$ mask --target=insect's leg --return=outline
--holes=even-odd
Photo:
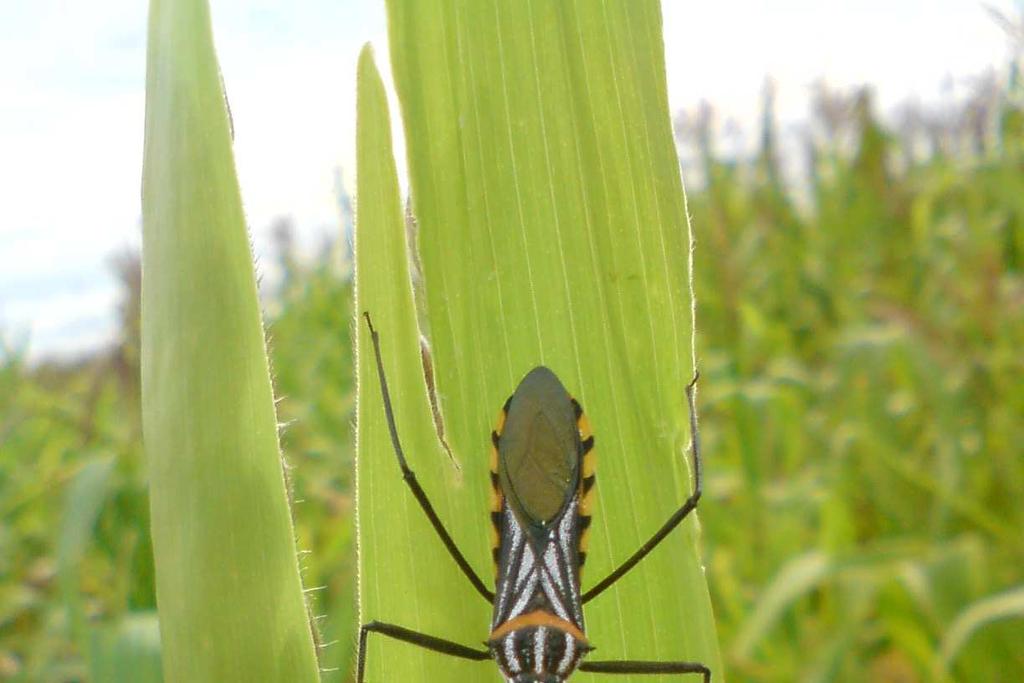
[[[692,511],[696,508],[702,493],[702,470],[698,424],[694,393],[698,375],[686,386],[686,395],[688,403],[692,445],[694,482],[694,490],[682,505],[662,526],[658,531],[631,556],[617,568],[585,593],[582,598],[584,605],[613,584],[631,569],[649,553]]]
[[[432,636],[391,624],[374,621],[363,625],[360,630],[359,646],[357,664],[357,683],[363,683],[366,657],[367,638],[370,633],[377,633],[433,651],[468,660],[483,661],[492,658],[487,650],[478,650],[450,641]]]
[[[622,660],[620,661],[585,661],[579,665],[578,670],[584,672],[615,674],[702,674],[704,683],[710,683],[711,677],[711,672],[706,666],[698,662],[670,661],[640,661]]]
[[[432,505],[418,482],[414,473],[408,466],[399,440],[382,361],[379,338],[368,312],[363,313],[370,332],[375,355],[385,413],[391,440],[404,480],[408,486],[451,556],[467,578],[481,596],[491,604],[494,599],[494,593],[488,589],[469,564],[438,517]]]

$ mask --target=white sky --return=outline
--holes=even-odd
[[[140,181],[144,99],[146,3],[136,0],[36,0],[32,2],[4,2],[0,9],[0,260],[0,341],[27,343],[32,355],[79,352],[111,338],[118,290],[108,261],[114,252],[139,245]],[[805,117],[810,84],[822,78],[835,87],[872,83],[884,110],[912,96],[929,103],[941,99],[945,82],[964,83],[989,67],[1002,68],[1008,59],[1007,39],[979,2],[969,0],[726,0],[704,3],[663,0],[669,96],[673,111],[708,99],[724,118],[733,117],[755,134],[759,99],[766,75],[776,80],[779,117],[790,122]],[[338,229],[336,169],[350,180],[354,156],[355,63],[362,43],[372,41],[382,68],[387,56],[383,0],[211,0],[215,37],[234,118],[236,158],[246,209],[258,253],[267,248],[269,223],[280,215],[291,215],[308,244]],[[1014,17],[1019,10],[1014,0],[994,0],[989,4]]]

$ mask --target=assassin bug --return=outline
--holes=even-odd
[[[702,674],[704,683],[710,682],[710,670],[702,663],[681,661],[580,661],[592,649],[585,634],[583,605],[611,586],[659,544],[696,507],[701,495],[701,460],[693,392],[697,377],[686,387],[693,452],[694,491],[654,535],[617,568],[585,593],[580,590],[580,571],[586,559],[587,536],[595,481],[594,438],[580,404],[572,398],[552,371],[539,365],[527,374],[504,405],[491,436],[492,552],[498,575],[493,593],[473,570],[445,528],[406,461],[397,432],[382,361],[379,338],[368,313],[364,314],[373,344],[388,430],[403,478],[453,559],[479,594],[493,605],[492,629],[484,649],[478,649],[388,623],[374,621],[361,625],[357,665],[357,683],[363,683],[368,635],[377,633],[446,655],[474,661],[494,660],[508,683],[563,683],[575,670],[611,674]]]

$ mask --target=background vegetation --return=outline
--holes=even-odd
[[[799,145],[782,145],[767,97],[760,150],[753,158],[722,153],[711,109],[677,119],[698,248],[696,263],[707,484],[701,514],[707,571],[729,678],[735,680],[997,681],[1024,678],[1024,353],[1024,94],[1014,73],[1008,82],[989,81],[966,106],[935,113],[908,110],[901,128],[881,125],[866,91],[845,96],[821,91]],[[139,422],[137,261],[129,254],[115,261],[124,283],[121,338],[115,347],[73,363],[26,364],[21,348],[4,348],[0,378],[0,680],[33,681],[136,680],[158,662],[151,551]],[[266,296],[271,351],[300,548],[307,586],[322,587],[310,598],[323,634],[326,680],[348,680],[355,626],[353,589],[351,284],[346,242],[338,239],[312,258],[298,256],[283,221],[276,257],[283,278]],[[787,182],[782,169],[797,170],[801,180]]]

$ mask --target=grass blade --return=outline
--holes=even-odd
[[[816,551],[811,551],[788,562],[764,591],[752,614],[736,638],[734,645],[734,657],[741,661],[748,660],[757,646],[764,638],[767,632],[776,625],[785,611],[789,609],[795,601],[805,595],[829,577],[835,570],[835,564],[826,554]]]
[[[957,617],[947,631],[939,648],[943,671],[949,671],[958,654],[976,632],[988,625],[1001,620],[1012,619],[1024,620],[1024,586],[1020,586],[1001,593],[978,601],[972,604]]]

